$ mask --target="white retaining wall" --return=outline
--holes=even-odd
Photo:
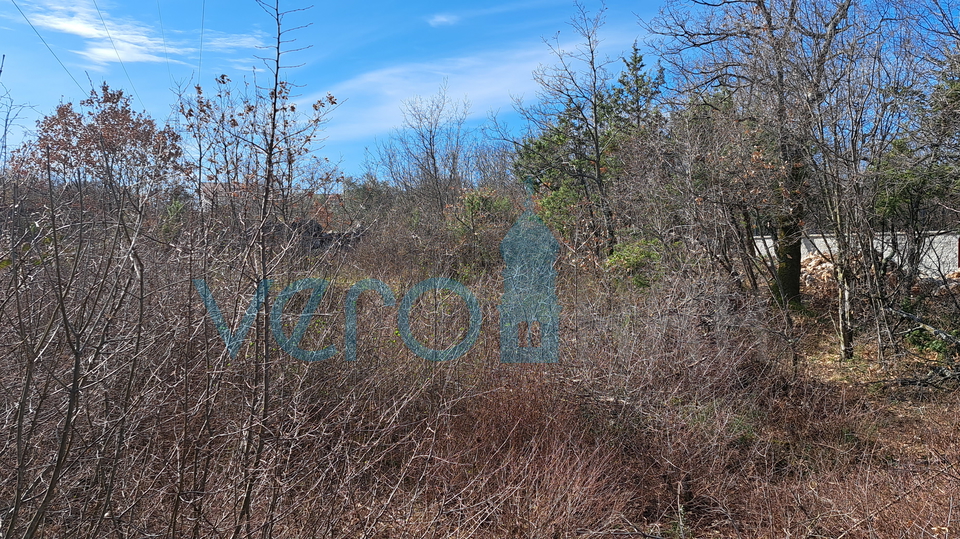
[[[920,271],[927,276],[936,277],[957,270],[960,266],[960,249],[958,245],[960,241],[960,234],[954,233],[931,233],[924,244],[926,248],[920,264]],[[826,254],[836,246],[832,236],[818,235],[805,236],[801,243],[802,256],[806,257],[811,254],[819,253]],[[769,237],[755,237],[756,245],[759,253],[773,255],[773,239]],[[890,253],[889,240],[885,245],[878,241],[874,244],[876,249],[883,249],[886,255]],[[899,249],[903,251],[904,237],[900,236],[898,240]]]

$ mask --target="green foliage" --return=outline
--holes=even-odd
[[[660,89],[665,83],[663,68],[658,68],[653,75],[645,71],[646,65],[635,41],[630,56],[622,59],[624,67],[617,80],[617,84],[611,90],[610,109],[612,120],[618,131],[634,136],[641,136],[658,127],[662,120],[661,115],[654,102],[661,92]]]
[[[465,191],[461,196],[454,212],[448,217],[448,227],[460,245],[457,274],[460,280],[469,282],[485,272],[498,258],[499,243],[507,229],[515,219],[513,202],[508,198],[492,188],[481,188]]]
[[[165,210],[160,231],[163,238],[171,240],[177,237],[183,225],[183,215],[186,208],[185,202],[179,198],[175,198],[170,201]]]
[[[588,245],[604,256],[611,254],[616,241],[617,217],[614,212],[612,194],[625,175],[625,158],[637,139],[657,133],[663,118],[654,103],[664,79],[661,69],[653,75],[647,73],[638,47],[634,46],[631,54],[623,60],[624,68],[615,81],[604,64],[596,62],[595,57],[560,54],[565,65],[540,79],[546,98],[528,116],[535,128],[529,136],[520,142],[514,166],[515,177],[532,177],[537,179],[543,218],[547,224],[578,245]],[[583,33],[586,48],[596,46],[595,27]],[[584,67],[581,72],[569,66],[579,63]]]
[[[554,189],[546,191],[543,197],[539,199],[540,210],[538,214],[547,226],[561,234],[561,236],[569,238],[573,236],[574,231],[580,219],[577,207],[583,201],[577,189],[570,185],[561,185]]]
[[[401,193],[399,189],[388,182],[381,180],[371,173],[359,179],[348,177],[343,179],[343,208],[349,219],[360,220],[364,222],[372,222],[392,209]]]
[[[910,345],[916,347],[917,350],[923,352],[933,352],[937,354],[940,360],[946,360],[957,351],[955,346],[941,339],[922,329],[918,328],[908,333],[905,340]],[[955,337],[960,338],[960,331],[954,330],[949,333]]]
[[[467,222],[474,223],[488,220],[498,215],[502,215],[508,213],[512,207],[510,200],[491,189],[480,188],[482,189],[467,191],[462,197],[462,215]]]
[[[936,205],[956,192],[959,176],[953,162],[928,162],[913,146],[912,142],[903,139],[894,141],[891,151],[884,155],[878,165],[878,190],[874,205],[874,210],[877,217],[891,222],[898,227],[916,223],[925,209]]]
[[[951,55],[937,77],[937,81],[925,96],[916,90],[902,97],[917,119],[916,127],[892,143],[890,149],[878,158],[875,166],[878,188],[874,204],[876,217],[898,228],[921,230],[931,226],[941,228],[942,224],[928,222],[941,205],[954,202],[960,186],[960,171],[956,164],[960,154],[960,94],[960,59]]]
[[[606,261],[606,266],[611,269],[618,270],[626,274],[638,288],[647,288],[652,285],[661,274],[660,266],[662,243],[656,240],[639,240],[620,244],[615,247],[614,252]]]

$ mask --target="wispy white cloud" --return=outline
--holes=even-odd
[[[537,8],[549,4],[561,4],[566,3],[566,0],[533,0],[522,2],[514,2],[492,6],[484,8],[464,10],[456,13],[447,12],[435,14],[427,19],[428,24],[433,27],[453,25],[465,20],[485,16],[496,15],[513,12]]]
[[[460,17],[456,15],[448,14],[436,14],[428,19],[428,24],[433,27],[454,25],[460,21]]]
[[[106,13],[100,16],[91,2],[77,0],[72,2],[54,1],[44,2],[44,11],[31,13],[31,20],[38,27],[84,38],[86,47],[82,50],[73,51],[95,64],[101,65],[117,61],[121,59],[125,62],[161,62],[166,60],[168,55],[180,55],[189,53],[190,49],[182,48],[167,43],[165,55],[163,41],[150,27],[137,22],[128,20],[118,21],[114,20]]]
[[[204,43],[204,47],[208,50],[212,50],[222,52],[229,52],[242,49],[253,49],[260,48],[265,46],[264,36],[262,32],[256,32],[248,34],[230,34],[213,30],[207,30],[205,34]]]
[[[336,160],[339,154],[343,156],[345,169],[354,175],[362,171],[363,154],[357,150],[362,146],[372,147],[377,139],[382,140],[403,124],[402,103],[418,96],[427,97],[436,95],[440,87],[446,82],[446,96],[455,101],[468,100],[470,113],[469,121],[482,121],[492,110],[513,129],[523,127],[513,108],[515,97],[528,104],[536,100],[541,89],[532,76],[539,67],[556,65],[558,59],[542,41],[528,42],[510,48],[487,49],[456,57],[443,58],[427,62],[408,62],[365,72],[303,98],[305,104],[322,98],[328,90],[340,100],[341,106],[332,114],[325,130],[326,140],[324,154]],[[617,69],[615,58],[627,50],[637,35],[626,32],[608,34],[601,47],[601,55],[612,57],[611,69]],[[551,40],[558,49],[576,51],[577,36],[565,33],[558,42]]]
[[[30,19],[37,27],[79,37],[84,40],[84,49],[72,51],[99,67],[114,62],[161,62],[186,63],[178,59],[195,54],[198,49],[170,39],[165,40],[154,27],[128,18],[118,19],[103,10],[99,11],[91,0],[44,0],[30,12]],[[235,35],[213,32],[213,36],[203,45],[209,49],[224,52],[253,48],[261,44],[262,40],[258,34],[239,34]]]
[[[331,139],[359,140],[384,135],[402,124],[403,118],[401,107],[404,101],[419,96],[434,96],[442,84],[447,83],[447,96],[454,100],[468,99],[473,117],[482,117],[491,111],[513,109],[513,98],[522,98],[526,101],[534,100],[541,89],[532,74],[542,66],[556,65],[558,59],[543,42],[529,42],[512,49],[490,49],[463,56],[440,59],[430,62],[405,63],[363,73],[333,86],[328,90],[344,103],[332,117],[328,130]],[[630,47],[637,35],[627,32],[611,32],[602,42],[599,53],[610,61],[609,68],[615,72],[621,66],[615,59]],[[576,51],[579,41],[575,35],[564,35],[560,41],[550,41],[557,50]],[[308,97],[305,101],[321,99],[327,90]]]
[[[489,111],[512,107],[512,96],[531,95],[538,90],[531,74],[540,64],[549,60],[549,52],[541,45],[513,50],[486,52],[470,56],[443,59],[425,63],[407,63],[364,73],[334,86],[329,91],[344,102],[332,117],[326,132],[330,140],[362,140],[384,135],[402,124],[403,118],[401,107],[404,101],[420,96],[431,96],[436,94],[442,84],[447,83],[447,96],[454,101],[467,99],[473,117],[484,117]],[[305,97],[306,102],[323,97],[323,93]]]

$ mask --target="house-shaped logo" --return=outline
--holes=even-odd
[[[499,306],[500,322],[501,363],[553,363],[558,361],[559,339],[559,314],[561,309],[555,291],[556,271],[553,266],[558,254],[560,246],[550,230],[533,211],[532,188],[528,183],[528,195],[524,212],[505,236],[500,248],[505,264],[504,275],[504,292]]]

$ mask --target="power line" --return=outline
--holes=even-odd
[[[67,68],[29,19],[17,3],[16,0],[11,0],[24,19],[32,29],[68,75],[75,84],[81,90],[81,95],[86,94],[86,90],[81,86],[77,80]],[[101,144],[103,143],[103,133],[98,125],[97,132],[99,136]]]
[[[165,32],[162,17],[160,2],[160,0],[157,0],[158,17],[160,25],[162,41],[164,51],[164,55],[168,72],[169,77],[172,85],[174,84],[174,80],[170,66],[169,57],[166,44],[165,37]]]
[[[135,87],[118,50],[106,24],[104,18],[96,0],[92,0],[106,33],[117,56],[119,62],[127,79],[130,84],[133,91],[142,107],[146,108]]]
[[[86,94],[86,90],[81,86],[77,80],[67,68],[29,19],[17,3],[16,0],[10,0],[12,2],[28,24],[33,30],[68,75],[71,79],[81,91],[82,94]]]
[[[197,83],[198,85],[201,83],[202,69],[202,64],[203,42],[204,37],[205,15],[205,0],[202,0],[201,13],[201,21],[200,38],[199,51]]]

